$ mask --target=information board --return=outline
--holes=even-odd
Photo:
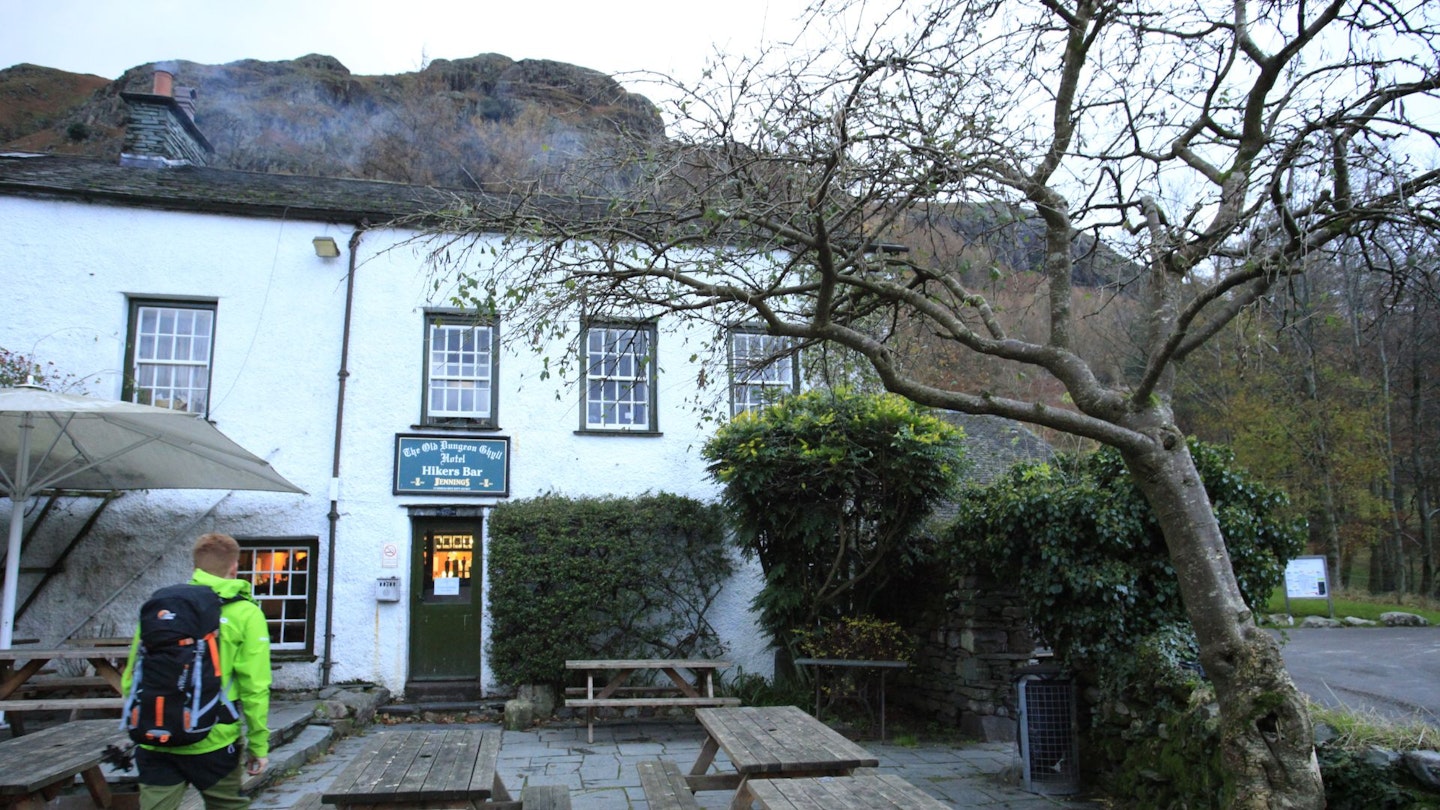
[[[1285,573],[1286,596],[1290,598],[1326,598],[1330,596],[1327,577],[1326,557],[1321,556],[1307,556],[1292,559],[1287,565]]]

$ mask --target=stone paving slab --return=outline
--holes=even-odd
[[[646,806],[635,763],[643,759],[668,759],[687,769],[698,755],[704,736],[702,727],[689,720],[651,720],[643,721],[613,721],[595,729],[596,742],[586,743],[584,723],[548,725],[522,732],[504,731],[498,769],[509,791],[517,797],[526,784],[565,785],[570,791],[574,810],[644,810]],[[1039,795],[1022,790],[1018,783],[1019,757],[1014,743],[923,744],[911,747],[865,740],[862,745],[880,760],[879,772],[896,773],[952,807],[985,810],[1095,810],[1101,805],[1076,798]],[[306,794],[323,792],[364,744],[367,735],[426,725],[416,723],[372,726],[357,736],[334,740],[329,754],[291,769],[254,796],[251,810],[291,810]],[[703,792],[696,795],[702,807],[717,810],[729,806],[725,792]],[[718,770],[730,768],[722,751],[715,759]]]

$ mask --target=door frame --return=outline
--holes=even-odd
[[[408,601],[407,652],[405,663],[407,682],[444,681],[472,681],[483,683],[485,668],[483,647],[485,635],[485,508],[473,507],[410,507],[409,512],[410,584]],[[454,613],[464,609],[475,625],[473,636],[476,653],[473,676],[468,671],[451,676],[443,674],[423,673],[417,677],[417,664],[426,653],[424,621],[435,618],[434,613],[427,615],[426,610],[437,608],[442,612]],[[428,539],[435,531],[448,528],[474,535],[468,578],[469,603],[440,602],[432,601],[433,595],[427,594],[425,565],[428,558]],[[464,636],[468,645],[471,633],[465,632]]]

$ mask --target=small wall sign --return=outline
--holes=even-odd
[[[508,497],[509,439],[396,434],[394,494],[435,494]]]

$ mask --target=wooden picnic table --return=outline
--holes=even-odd
[[[453,728],[438,730],[406,730],[384,731],[372,734],[358,756],[338,775],[321,798],[322,803],[358,810],[383,810],[456,808],[462,810],[480,802],[495,810],[521,807],[512,800],[496,770],[502,731],[491,729]]]
[[[50,649],[39,649],[28,647],[0,649],[0,712],[95,709],[121,709],[124,703],[121,679],[129,648],[123,646],[103,645],[99,646],[68,646]],[[33,699],[21,699],[13,696],[29,684],[42,684],[44,680],[31,680],[49,664],[64,660],[81,660],[90,663],[100,681],[88,684],[114,694],[101,697],[41,697]]]
[[[0,742],[0,808],[7,810],[38,810],[72,782],[75,775],[80,774],[96,807],[107,808],[111,806],[111,793],[99,766],[107,746],[128,744],[128,738],[115,720],[85,720],[68,722],[26,735]]]
[[[843,777],[829,777],[762,780],[750,783],[749,787],[754,799],[765,810],[885,810],[952,810],[948,806],[898,776],[891,774],[875,774]]]
[[[793,706],[707,708],[696,710],[696,717],[708,734],[686,780],[693,791],[734,788],[735,796],[731,806],[736,810],[749,807],[751,800],[750,783],[754,780],[823,776],[848,776],[857,768],[879,766],[877,758],[806,712]],[[724,750],[737,773],[708,774],[718,750]]]
[[[732,666],[732,662],[704,659],[603,659],[599,660],[566,660],[566,669],[586,671],[586,685],[583,690],[575,689],[566,692],[578,692],[576,697],[566,697],[566,706],[587,709],[587,740],[593,743],[594,712],[596,708],[621,708],[643,706],[702,708],[700,707],[739,706],[740,699],[715,696],[714,672]],[[659,671],[670,683],[659,685],[628,685],[633,673],[646,670]],[[597,677],[598,673],[609,673],[600,684],[597,692]]]
[[[821,710],[821,672],[824,668],[859,669],[878,669],[880,673],[879,688],[879,737],[882,741],[886,739],[886,719],[885,702],[886,698],[885,677],[887,669],[906,669],[909,663],[903,661],[889,660],[839,659],[809,658],[798,658],[793,660],[796,665],[810,666],[815,668],[815,716],[819,717]]]

